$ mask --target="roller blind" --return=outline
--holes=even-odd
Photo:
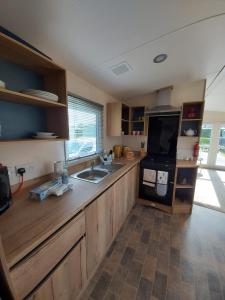
[[[69,95],[68,98],[68,105],[69,127],[69,134],[70,140],[66,143],[66,147],[67,159],[71,160],[99,153],[102,151],[103,129],[103,106],[100,105],[87,100],[82,99]]]

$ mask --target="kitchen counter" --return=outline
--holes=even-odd
[[[95,184],[71,178],[74,185],[73,190],[66,193],[62,197],[51,196],[42,202],[29,199],[29,192],[33,186],[26,187],[21,191],[19,195],[13,198],[13,202],[9,210],[0,216],[0,234],[7,262],[10,268],[18,262],[66,223],[86,207],[89,203],[95,199],[121,177],[140,161],[141,158],[138,157],[133,160],[128,161],[124,160],[118,160],[115,162],[120,162],[125,164],[123,167],[111,175],[107,177],[98,184]],[[44,182],[42,180],[37,184],[36,182],[35,186]]]
[[[193,168],[198,167],[198,162],[194,160],[177,160],[176,163],[176,167],[179,168]]]

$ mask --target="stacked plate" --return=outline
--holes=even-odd
[[[54,133],[48,132],[37,132],[35,136],[33,136],[33,138],[38,139],[55,139],[59,136],[54,135]]]
[[[34,96],[48,100],[56,102],[58,102],[58,97],[57,95],[46,91],[31,89],[25,89],[27,90],[23,90],[20,92],[28,95]]]
[[[5,88],[6,86],[5,82],[4,82],[0,80],[0,88]]]

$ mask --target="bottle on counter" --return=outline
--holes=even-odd
[[[65,162],[64,164],[62,176],[62,183],[64,184],[68,184],[69,182],[68,167],[67,163]]]

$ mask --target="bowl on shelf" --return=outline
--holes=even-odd
[[[38,135],[32,137],[35,139],[55,139],[59,137],[55,135],[53,136],[36,136]]]
[[[36,135],[33,136],[33,138],[38,139],[54,139],[58,137],[58,136],[55,135],[55,133],[49,132],[37,132]]]
[[[37,97],[52,101],[57,102],[58,102],[58,97],[57,95],[46,91],[31,89],[27,89],[19,91],[24,94]]]
[[[0,81],[0,88],[5,88],[6,86],[5,82],[1,80]]]

